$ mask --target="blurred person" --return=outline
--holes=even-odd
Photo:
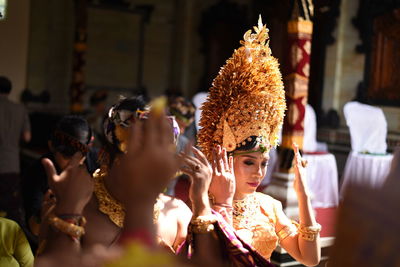
[[[12,89],[12,84],[10,80],[4,76],[0,76],[0,210],[6,212],[8,218],[12,219],[20,223],[22,222],[22,216],[20,190],[20,170],[19,147],[20,141],[29,142],[31,138],[30,123],[27,110],[22,105],[11,102],[8,97]]]
[[[247,245],[242,243],[231,230],[225,229],[224,220],[212,215],[208,198],[208,187],[211,181],[211,172],[205,156],[199,151],[193,148],[194,156],[182,155],[175,157],[175,151],[171,146],[171,128],[162,112],[156,111],[150,114],[149,120],[143,121],[145,106],[139,99],[128,99],[122,101],[110,110],[110,119],[114,118],[106,128],[107,136],[114,140],[113,147],[119,151],[112,155],[106,160],[111,168],[106,176],[100,177],[95,174],[94,181],[84,168],[80,168],[81,155],[77,154],[66,169],[58,176],[51,161],[47,159],[43,161],[53,188],[57,201],[49,222],[52,226],[46,239],[47,246],[39,256],[40,267],[53,262],[67,262],[74,258],[80,263],[76,266],[85,266],[79,259],[85,252],[99,245],[106,247],[102,254],[106,254],[121,243],[126,248],[127,258],[118,259],[128,266],[138,257],[148,261],[152,256],[144,254],[137,256],[137,249],[131,249],[130,242],[137,242],[142,246],[154,249],[159,246],[168,247],[170,251],[176,248],[176,240],[187,240],[191,249],[181,252],[191,257],[191,264],[198,266],[221,266],[221,261],[240,263],[266,263],[258,266],[270,266]],[[167,197],[160,197],[160,193],[179,166],[192,177],[192,185],[190,190],[193,206],[193,215],[183,203]],[[177,258],[171,259],[171,266],[176,266]],[[104,178],[104,185],[99,184],[98,178]],[[221,253],[221,243],[225,249],[225,253]],[[189,235],[181,234],[189,230]],[[169,238],[175,234],[175,240]],[[189,215],[188,223],[185,214]]]
[[[79,248],[84,250],[92,247],[97,244],[101,244],[107,247],[110,247],[116,244],[121,233],[125,216],[125,207],[121,202],[123,198],[123,192],[125,185],[117,178],[122,170],[120,163],[124,157],[130,132],[131,125],[136,123],[146,118],[148,114],[148,107],[141,97],[122,100],[111,108],[104,127],[105,135],[107,139],[107,145],[102,153],[101,166],[93,175],[94,188],[93,193],[87,204],[78,213],[86,217],[87,221],[85,235],[79,243]],[[186,239],[186,229],[192,215],[190,209],[182,202],[176,199],[171,198],[161,194],[154,205],[155,221],[159,228],[159,242],[173,251]],[[171,131],[168,136],[173,136]]]
[[[177,153],[184,151],[185,148],[191,144],[195,144],[195,140],[190,138],[186,135],[188,127],[192,125],[194,120],[194,115],[195,109],[192,103],[188,100],[183,97],[180,96],[168,97],[168,110],[171,115],[174,116],[177,123],[179,127],[180,133],[177,142]],[[166,193],[168,195],[175,196],[175,187],[179,179],[184,179],[188,177],[184,173],[183,175],[179,175],[174,179],[172,179],[167,188]]]
[[[180,97],[170,97],[168,100],[168,105],[169,113],[174,116],[179,126],[180,132],[177,145],[177,149],[179,152],[183,150],[187,144],[191,142],[194,143],[194,140],[190,140],[188,136],[186,135],[186,131],[190,125],[194,122],[194,118],[195,108],[193,104],[188,100],[183,97],[179,96]]]
[[[105,90],[96,90],[91,96],[89,100],[91,111],[87,117],[87,119],[93,131],[94,140],[93,145],[97,148],[101,148],[104,144],[105,140],[104,139],[103,126],[107,111],[107,106],[108,92]]]
[[[400,207],[400,196],[398,192],[400,185],[400,147],[397,145],[394,150],[394,154],[390,171],[384,184],[378,188],[367,185],[359,184],[351,184],[344,194],[343,200],[340,204],[336,221],[335,238],[335,242],[333,246],[330,250],[330,256],[326,266],[339,266],[343,267],[364,266],[399,266],[400,258],[398,251],[398,244],[400,243],[399,216],[397,212]],[[349,249],[353,252],[350,257],[348,253]]]
[[[19,225],[14,221],[4,218],[0,217],[0,266],[9,267],[33,267],[34,258],[31,249],[27,240],[24,233]]]
[[[318,265],[320,258],[320,239],[319,234],[321,227],[316,221],[311,205],[310,196],[305,177],[305,164],[302,160],[297,146],[293,144],[294,156],[293,166],[295,175],[294,186],[299,205],[299,223],[290,220],[284,213],[281,202],[265,194],[255,192],[265,175],[271,147],[276,146],[286,107],[283,84],[277,60],[272,57],[269,42],[268,29],[263,25],[260,17],[257,27],[245,33],[241,46],[226,63],[214,80],[207,99],[202,108],[200,123],[202,127],[198,135],[198,144],[213,166],[213,178],[209,191],[213,201],[212,207],[220,212],[233,226],[240,237],[268,260],[278,244],[299,262],[308,266]]]
[[[89,173],[93,173],[97,168],[97,157],[91,150],[90,145],[92,134],[91,128],[88,123],[83,117],[72,115],[68,115],[61,118],[56,125],[48,141],[49,153],[44,155],[33,164],[25,174],[22,181],[22,189],[24,204],[26,221],[29,232],[34,236],[28,236],[34,251],[36,250],[40,224],[42,220],[42,205],[44,197],[50,188],[46,173],[41,161],[44,157],[53,160],[57,173],[61,173],[68,165],[75,153],[79,152],[86,157],[85,165]]]

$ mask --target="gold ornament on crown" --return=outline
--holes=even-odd
[[[211,160],[212,150],[218,144],[223,146],[229,153],[245,143],[246,139],[251,136],[262,137],[265,146],[277,146],[279,132],[283,122],[284,113],[286,108],[284,89],[278,61],[271,54],[268,31],[260,16],[258,23],[254,28],[255,34],[250,30],[244,34],[244,40],[240,42],[242,46],[234,51],[232,56],[220,70],[218,75],[214,80],[207,99],[202,108],[202,115],[200,121],[201,130],[198,135],[199,144],[206,156]]]

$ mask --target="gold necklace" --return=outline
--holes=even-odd
[[[100,167],[102,168],[96,170],[93,175],[94,181],[94,191],[95,195],[98,200],[99,205],[98,210],[107,215],[112,222],[120,228],[122,228],[125,216],[125,209],[122,203],[115,199],[108,191],[104,183],[104,179],[107,175],[107,171],[105,167]],[[156,224],[158,220],[161,208],[161,201],[159,197],[158,197],[154,206],[153,217],[153,223]]]
[[[247,195],[244,199],[240,200],[234,200],[233,203],[233,217],[234,225],[239,227],[242,228],[250,229],[252,224],[255,222],[257,215],[260,210],[260,202],[257,198],[255,194]]]

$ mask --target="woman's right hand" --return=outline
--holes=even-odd
[[[191,184],[189,192],[189,197],[192,203],[193,209],[193,213],[195,216],[206,215],[211,213],[211,209],[209,203],[208,192],[210,185],[212,175],[212,171],[211,167],[203,153],[194,147],[192,147],[192,151],[194,156],[191,156],[186,153],[181,152],[179,155],[182,161],[183,165],[180,170],[191,177]]]
[[[131,135],[129,139],[127,153],[121,156],[113,166],[110,174],[112,175],[115,182],[122,189],[120,199],[124,204],[128,205],[132,204],[133,198],[143,201],[148,201],[153,202],[156,198],[166,187],[171,179],[178,170],[179,160],[175,155],[175,147],[173,141],[173,131],[163,111],[159,114],[152,110],[149,117],[146,121],[138,121],[133,124]]]
[[[60,175],[58,175],[52,161],[46,158],[41,161],[45,169],[49,181],[49,185],[53,192],[57,201],[55,212],[59,214],[81,214],[84,208],[91,198],[93,191],[93,183],[91,176],[88,172],[84,163],[83,164],[84,158],[80,152],[76,152],[73,156],[68,165]]]
[[[216,149],[213,150],[213,157],[212,166],[213,174],[211,183],[209,191],[213,198],[214,204],[225,205],[231,206],[233,201],[233,197],[235,193],[236,185],[234,171],[233,162],[233,158],[231,155],[228,160],[227,152],[225,148],[221,149],[222,148],[218,145]]]

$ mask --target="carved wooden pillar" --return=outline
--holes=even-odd
[[[70,106],[71,112],[75,113],[79,113],[83,111],[83,97],[85,84],[84,67],[86,62],[85,60],[85,56],[87,48],[87,20],[88,16],[87,12],[87,0],[75,0],[75,31],[73,51],[73,63],[72,76],[70,88]]]
[[[281,149],[281,157],[280,172],[292,172],[291,164],[293,157],[292,143],[297,143],[301,150],[303,145],[304,125],[305,107],[307,103],[311,47],[311,40],[313,25],[311,21],[298,18],[288,22],[289,62],[288,66],[289,70],[289,74],[284,77],[285,89],[286,93],[287,109],[283,127]]]
[[[297,200],[293,185],[294,175],[292,165],[294,154],[292,147],[293,142],[298,143],[300,150],[303,145],[304,124],[305,106],[307,102],[308,90],[308,82],[310,66],[311,42],[313,25],[310,19],[304,19],[300,17],[298,7],[295,2],[292,18],[288,23],[288,29],[289,55],[288,73],[284,78],[287,106],[287,110],[283,125],[282,140],[279,153],[279,171],[273,174],[271,184],[266,188],[266,193],[281,201],[287,215],[292,218],[298,218]]]

